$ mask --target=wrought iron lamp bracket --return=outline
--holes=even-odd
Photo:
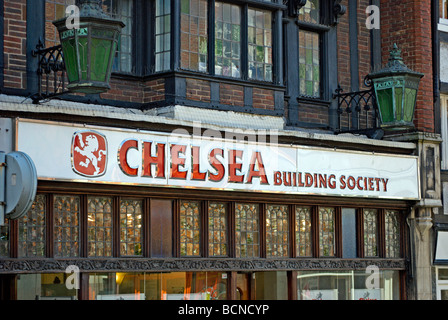
[[[63,57],[62,46],[58,45],[52,47],[46,48],[41,38],[35,48],[32,52],[32,56],[39,58],[37,71],[38,83],[38,92],[32,95],[31,98],[34,104],[38,104],[43,100],[51,99],[69,92],[65,87],[67,82],[65,65]]]

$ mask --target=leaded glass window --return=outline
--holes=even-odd
[[[268,257],[289,257],[289,222],[288,224],[289,209],[287,205],[268,205],[266,212],[266,251]]]
[[[215,74],[232,77],[240,77],[241,54],[241,8],[238,6],[220,2],[215,2],[215,9]]]
[[[295,214],[295,226],[296,248],[296,256],[301,257],[308,257],[312,256],[312,234],[311,211],[311,207],[301,207],[297,206]]]
[[[319,210],[319,255],[322,257],[330,257],[335,256],[335,209],[328,207],[320,207]]]
[[[210,202],[208,210],[209,230],[209,256],[227,256],[228,252],[227,245],[228,247],[227,232],[227,203],[218,203]]]
[[[113,71],[128,73],[132,72],[133,35],[132,36],[134,15],[133,11],[134,9],[134,0],[105,0],[103,3],[103,9],[114,18],[122,21],[126,26],[121,30],[121,34],[113,66]]]
[[[156,0],[155,7],[155,70],[156,72],[168,70],[170,69],[170,65],[171,35],[171,6],[170,8],[171,0]]]
[[[54,253],[55,257],[78,257],[80,248],[79,227],[80,205],[80,199],[76,196],[63,196],[56,195],[54,198]]]
[[[369,257],[378,257],[378,213],[376,209],[364,209],[363,212],[364,241],[364,256]]]
[[[44,257],[46,253],[46,234],[46,195],[37,195],[31,208],[26,215],[19,220],[19,257]]]
[[[93,257],[99,257],[112,256],[112,235],[113,231],[112,206],[112,198],[106,197],[89,197],[88,200],[88,256]]]
[[[272,14],[268,11],[250,8],[248,11],[248,60],[249,64],[248,66],[249,78],[252,79],[264,81],[272,81],[272,68],[273,64],[272,53]]]
[[[259,209],[257,204],[247,204],[237,203],[235,213],[235,222],[236,244],[236,257],[241,258],[258,257],[260,256],[259,221]]]
[[[385,213],[385,252],[386,258],[396,258],[400,257],[400,232],[399,215],[398,211],[387,210]]]
[[[304,96],[315,97],[320,97],[320,46],[319,41],[320,37],[319,33],[310,31],[300,30],[299,33],[299,84],[300,94]]]
[[[200,207],[200,202],[196,201],[180,201],[180,252],[181,256],[200,256],[201,252],[200,251],[201,222]]]
[[[207,72],[207,0],[181,0],[181,57],[180,66],[184,69],[203,72]]]
[[[127,200],[121,200],[120,207],[120,252],[121,256],[142,256],[142,200],[131,200],[125,199]]]

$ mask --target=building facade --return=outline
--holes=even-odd
[[[326,0],[291,1],[141,0],[102,0],[103,9],[126,24],[121,34],[108,92],[93,95],[75,94],[65,91],[63,69],[41,68],[49,62],[57,66],[57,51],[44,51],[60,43],[52,21],[65,16],[67,6],[75,4],[75,0],[0,0],[1,67],[0,78],[0,151],[23,151],[33,159],[38,175],[37,195],[30,211],[22,219],[6,219],[0,242],[0,297],[5,300],[40,299],[130,299],[153,300],[184,299],[276,299],[387,300],[436,298],[434,237],[443,218],[440,176],[441,109],[438,98],[439,82],[437,30],[439,9],[432,1]],[[381,130],[370,84],[364,77],[386,64],[394,42],[400,48],[405,64],[424,75],[419,88],[413,129],[389,132]],[[372,12],[378,14],[379,28],[373,26]]]

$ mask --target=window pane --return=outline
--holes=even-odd
[[[357,237],[356,226],[356,210],[352,208],[342,208],[342,245],[343,243],[342,254],[343,258],[357,258],[357,248],[356,241]]]
[[[311,208],[307,207],[296,207],[295,227],[296,245],[296,255],[299,257],[308,257],[312,256],[312,244],[311,221]]]
[[[399,216],[399,212],[395,211],[387,210],[385,214],[385,234],[386,254],[386,258],[396,258],[400,257],[400,233]]]
[[[112,198],[104,197],[88,197],[88,256],[95,257],[112,256]]]
[[[289,225],[288,221],[289,211],[289,207],[286,205],[268,205],[266,212],[266,248],[268,257],[289,257]]]
[[[19,257],[45,257],[45,246],[46,238],[45,234],[46,228],[46,195],[37,195],[33,204],[29,212],[24,217],[19,220]]]
[[[143,237],[142,232],[142,200],[121,200],[120,213],[120,252],[121,256],[142,256],[142,241]]]
[[[364,224],[363,222],[364,232],[364,257],[378,257],[378,214],[376,209],[363,209],[363,216]]]
[[[236,257],[240,258],[253,257],[260,257],[259,246],[259,209],[257,204],[246,204],[236,203],[235,220],[236,246]]]
[[[181,201],[180,206],[180,250],[181,256],[200,256],[200,232],[201,228],[200,211],[200,203],[197,201]]]
[[[9,257],[10,249],[10,243],[9,239],[10,231],[9,219],[5,217],[3,226],[0,226],[0,257]]]
[[[119,72],[130,73],[132,72],[132,50],[133,44],[132,35],[134,19],[133,18],[133,12],[134,0],[103,0],[103,10],[114,18],[122,21],[126,26],[121,30],[121,34],[113,67],[113,71]]]
[[[209,256],[227,256],[227,203],[210,203],[208,211],[209,227]]]
[[[240,48],[241,44],[240,40],[241,36],[241,23],[240,19],[241,15],[241,8],[238,6],[220,2],[215,2],[215,53],[215,74],[233,77],[240,77]]]
[[[80,205],[80,201],[79,197],[73,196],[58,196],[58,195],[54,197],[54,252],[55,257],[78,257],[80,248],[79,241],[79,227]]]
[[[299,73],[300,84],[299,86],[301,96],[320,97],[320,56],[319,33],[300,30],[299,33]]]
[[[51,274],[22,274],[17,277],[17,300],[77,300],[77,289],[68,289],[65,282],[67,274],[63,273],[53,273]]]
[[[181,0],[181,60],[180,62],[181,68],[195,71],[206,72],[207,70],[207,0]]]
[[[272,82],[272,39],[271,12],[257,9],[248,9],[248,44],[249,52],[248,56],[249,66],[249,78],[252,79]]]
[[[299,10],[299,14],[298,19],[301,21],[313,23],[320,23],[320,0],[308,0],[304,6]]]
[[[151,230],[151,257],[172,257],[172,200],[167,200],[151,199],[151,207],[150,211],[151,217],[151,224],[150,222]]]
[[[170,51],[171,31],[170,33],[171,25],[171,21],[170,17],[171,11],[170,6],[171,0],[156,0],[156,7],[155,22],[156,20],[155,29],[156,40],[155,53],[156,58],[155,61],[155,72],[169,70],[170,66]]]
[[[321,207],[319,210],[319,255],[322,257],[328,257],[335,256],[335,208],[325,208]]]

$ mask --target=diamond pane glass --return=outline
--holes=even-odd
[[[54,199],[53,213],[54,217],[54,253],[55,257],[78,257],[80,248],[79,241],[79,227],[80,205],[80,199],[76,196],[62,196],[56,195]]]
[[[112,198],[106,197],[88,197],[88,255],[92,257],[99,257],[112,256]]]
[[[180,201],[180,250],[181,256],[200,256],[200,234],[201,227],[200,208],[200,202],[196,201]]]
[[[289,257],[289,225],[288,221],[289,213],[289,207],[286,205],[268,205],[266,212],[266,249],[268,257]]]
[[[121,256],[142,256],[142,200],[121,200],[120,207],[120,252]]]
[[[323,257],[330,257],[335,256],[335,208],[330,208],[320,207],[319,210],[319,255]]]
[[[210,203],[208,208],[209,232],[209,256],[227,256],[227,243],[228,245],[227,236],[227,203]]]
[[[301,257],[308,257],[312,256],[312,244],[311,221],[311,207],[296,207],[295,218],[295,226],[296,248],[296,256]]]
[[[19,220],[19,257],[45,257],[45,248],[46,238],[45,234],[46,230],[46,195],[37,195],[31,208],[25,216]]]
[[[247,204],[237,203],[235,212],[236,256],[239,258],[260,257],[259,228],[259,209],[257,204]]]

